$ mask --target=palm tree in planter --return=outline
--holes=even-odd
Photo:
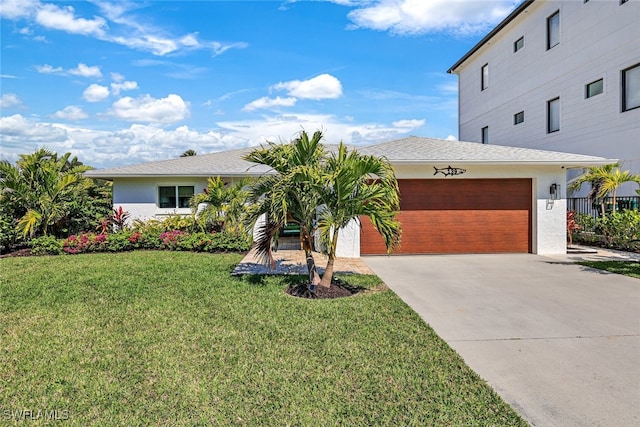
[[[289,223],[296,223],[300,228],[300,236],[309,273],[308,296],[314,293],[320,279],[312,253],[313,245],[312,237],[317,208],[321,203],[319,190],[323,178],[320,165],[327,155],[321,142],[323,136],[320,131],[315,132],[311,138],[305,131],[301,131],[298,137],[288,144],[278,144],[270,142],[244,156],[245,160],[270,167],[273,171],[258,178],[250,187],[252,205],[249,210],[249,223],[254,224],[262,217],[266,216],[266,222],[258,229],[254,241],[254,251],[265,263],[272,262],[271,248],[277,241],[279,230]]]
[[[386,159],[374,156],[362,155],[355,150],[349,151],[341,142],[337,153],[331,154],[324,167],[325,181],[321,190],[323,203],[320,209],[318,225],[322,245],[328,256],[327,265],[321,281],[321,286],[329,287],[332,281],[339,231],[353,221],[359,221],[366,216],[370,219],[374,227],[382,235],[389,253],[400,244],[401,227],[395,216],[399,208],[399,194],[398,185],[393,168]]]

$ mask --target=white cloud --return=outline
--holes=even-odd
[[[202,154],[217,151],[258,145],[270,141],[288,141],[293,138],[303,129],[312,132],[319,129],[325,133],[325,143],[332,144],[341,141],[354,145],[364,145],[404,137],[412,130],[381,123],[358,123],[352,120],[341,119],[329,114],[289,114],[267,116],[253,120],[217,122],[214,128],[202,131],[180,126],[170,130],[155,123],[146,124],[134,123],[124,128],[108,130],[91,129],[68,124],[41,122],[33,118],[27,119],[20,115],[0,118],[0,137],[3,142],[3,157],[12,162],[21,154],[32,152],[43,145],[57,153],[70,152],[86,164],[98,167],[105,167],[175,158],[188,149],[195,149]]]
[[[48,64],[38,65],[35,67],[38,72],[44,74],[72,75],[89,78],[101,78],[102,74],[99,66],[89,66],[83,63],[79,63],[77,67],[65,70],[61,67],[54,67]]]
[[[301,99],[312,99],[316,100],[323,99],[335,99],[342,96],[342,86],[340,81],[334,76],[327,74],[322,74],[307,80],[302,81],[298,80],[294,80],[286,82],[281,82],[271,87],[274,90],[286,90],[289,95]]]
[[[183,120],[189,116],[189,105],[179,95],[171,94],[164,98],[158,99],[154,98],[149,95],[144,95],[138,98],[124,97],[114,102],[108,114],[122,120],[134,122],[167,123],[171,123]]]
[[[0,134],[2,137],[3,147],[8,149],[13,146],[17,146],[21,149],[25,149],[24,145],[28,143],[36,144],[47,143],[64,142],[67,137],[66,131],[48,123],[40,123],[34,120],[28,119],[19,114],[10,116],[0,117]],[[20,154],[30,150],[37,149],[37,145],[27,149]]]
[[[51,29],[61,30],[69,33],[87,35],[104,36],[107,25],[106,21],[101,17],[94,17],[93,19],[77,18],[73,7],[69,6],[62,8],[52,4],[43,4],[36,10],[36,22],[45,27]]]
[[[457,137],[456,137],[452,135],[448,135],[446,138],[446,140],[451,141],[457,141]]]
[[[355,28],[365,28],[399,34],[420,34],[440,32],[445,32],[460,35],[472,35],[484,32],[505,17],[514,7],[517,1],[513,0],[487,0],[483,1],[451,0],[377,0],[369,2],[365,2],[347,15]]]
[[[22,105],[21,101],[17,95],[13,93],[7,93],[2,95],[0,99],[0,108],[1,108],[5,109]]]
[[[396,121],[392,123],[394,127],[401,128],[411,129],[412,130],[420,127],[424,125],[426,121],[423,119],[417,120],[419,119],[413,119],[409,120],[402,120]]]
[[[85,77],[93,77],[98,78],[103,77],[99,66],[88,66],[83,63],[79,63],[77,67],[73,69],[68,70],[68,73],[73,75]]]
[[[123,82],[111,83],[111,88],[113,95],[117,96],[119,95],[121,91],[125,91],[137,89],[138,85],[136,81],[121,81]]]
[[[243,111],[253,111],[257,109],[267,109],[275,107],[290,107],[296,105],[297,99],[292,97],[282,98],[278,96],[275,98],[263,97],[253,101],[247,104],[243,107]]]
[[[38,0],[2,0],[0,3],[0,17],[8,19],[17,19],[31,15],[36,6],[40,3]]]
[[[110,72],[111,79],[116,82],[120,82],[124,80],[125,78],[122,74],[114,72],[112,72],[111,74]]]
[[[170,34],[162,27],[155,27],[147,22],[141,23],[131,16],[130,11],[146,7],[143,2],[93,2],[104,16],[95,16],[87,18],[77,16],[74,8],[70,6],[63,7],[50,3],[42,3],[37,0],[0,0],[0,16],[7,19],[16,20],[25,18],[46,28],[94,37],[101,40],[122,45],[137,50],[147,51],[159,56],[182,50],[188,51],[197,50],[210,50],[214,56],[219,55],[230,49],[247,47],[247,43],[241,42],[231,42],[227,43],[199,40],[197,32],[178,36]]]
[[[59,119],[75,121],[84,119],[88,117],[87,113],[86,113],[78,106],[71,105],[66,107],[62,110],[58,111],[52,115],[53,118],[57,118]]]
[[[96,84],[92,84],[88,87],[87,87],[83,93],[83,99],[89,102],[99,102],[109,97],[109,87],[103,86]]]
[[[59,73],[63,73],[64,70],[60,67],[54,67],[48,64],[44,64],[44,65],[34,67],[36,68],[36,69],[39,73],[48,74]]]

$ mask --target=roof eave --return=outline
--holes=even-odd
[[[457,68],[461,65],[497,34],[512,21],[531,5],[536,0],[526,0],[516,8],[502,21],[495,27],[482,39],[446,72],[450,74],[455,74]]]
[[[567,161],[528,161],[506,160],[502,161],[494,160],[411,160],[390,160],[392,165],[450,165],[448,164],[465,165],[494,166],[554,166],[577,167],[586,167],[601,166],[615,163],[619,160],[613,159],[594,160],[581,161],[577,160]]]
[[[161,174],[153,173],[155,174],[136,173],[114,174],[89,174],[85,173],[84,175],[89,178],[112,180],[116,178],[195,178],[207,178],[215,176],[228,177],[248,177],[246,176],[258,177],[272,172],[262,172],[258,173],[246,172],[234,172],[232,173],[201,173],[187,174],[183,173],[177,174]]]

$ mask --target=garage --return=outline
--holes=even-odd
[[[400,254],[449,254],[472,253],[532,253],[532,180],[528,178],[494,179],[398,179],[401,197],[400,212],[397,217],[403,229],[401,246],[393,253]],[[360,251],[362,255],[386,254],[384,243],[367,218],[363,218],[360,240]]]

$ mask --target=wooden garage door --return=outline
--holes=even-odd
[[[399,254],[474,253],[488,253],[531,252],[532,179],[408,179],[399,181],[401,200],[401,211],[397,217],[403,228],[401,247],[393,253]],[[386,254],[384,242],[373,228],[368,218],[362,218],[361,254]]]

